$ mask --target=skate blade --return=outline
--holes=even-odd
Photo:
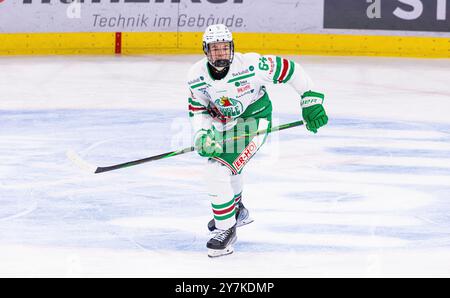
[[[254,221],[253,219],[249,217],[249,218],[246,219],[239,222],[238,222],[236,226],[239,227],[252,223]]]
[[[208,257],[213,258],[215,258],[231,254],[235,251],[231,245],[226,248],[222,250],[208,249]]]

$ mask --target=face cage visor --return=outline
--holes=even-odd
[[[212,43],[207,44],[204,42],[203,46],[203,50],[205,54],[207,57],[209,63],[215,67],[226,67],[230,66],[233,60],[234,56],[234,43],[232,40],[231,42],[227,42],[229,43],[230,51],[230,55],[229,59],[218,59],[214,61],[213,60],[212,55],[210,52],[210,46]],[[214,42],[217,43],[221,43],[219,42]]]

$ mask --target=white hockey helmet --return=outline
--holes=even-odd
[[[203,38],[203,50],[207,57],[210,64],[216,67],[227,67],[232,63],[234,55],[234,44],[232,34],[228,27],[222,24],[212,25],[207,27],[204,33]],[[231,53],[229,59],[223,59],[212,61],[211,55],[208,55],[209,51],[209,47],[211,43],[216,43],[219,42],[230,42],[230,51]]]

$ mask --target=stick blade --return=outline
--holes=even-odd
[[[72,150],[68,150],[66,153],[66,155],[68,158],[70,160],[79,168],[86,172],[88,172],[92,174],[96,173],[97,169],[97,167],[89,163],[81,158],[76,152]]]
[[[111,170],[107,167],[97,167],[94,172],[96,174],[106,172]]]

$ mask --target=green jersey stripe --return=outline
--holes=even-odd
[[[203,82],[201,83],[199,83],[189,87],[192,89],[194,89],[205,85],[208,83]]]
[[[230,83],[241,80],[251,77],[255,76],[255,73],[251,73],[251,74],[244,75],[239,77],[234,78],[228,81],[228,83]]]

